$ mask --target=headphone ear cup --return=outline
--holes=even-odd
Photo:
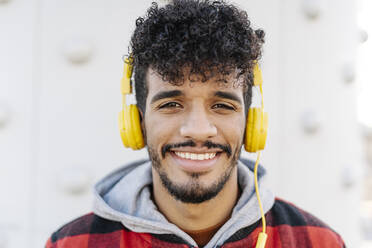
[[[142,134],[138,109],[136,105],[131,105],[127,106],[124,106],[122,111],[119,114],[119,125],[121,137],[123,143],[125,147],[131,148],[135,150],[140,149],[144,147],[143,135]]]
[[[262,118],[261,125],[260,134],[259,149],[262,150],[265,148],[266,141],[268,128],[268,114],[267,112],[263,112],[262,114]]]
[[[127,137],[125,133],[125,129],[124,116],[124,110],[121,110],[119,113],[119,119],[118,117],[119,123],[119,128],[121,139],[123,143],[123,144],[125,147],[129,147],[129,145]]]
[[[131,147],[134,149],[140,149],[144,147],[144,141],[142,132],[141,128],[139,111],[137,106],[132,104],[131,106],[130,104],[130,112],[131,126],[131,130],[133,138],[134,138],[135,148]]]
[[[248,117],[246,127],[245,147],[245,150],[248,152],[255,152],[254,145],[254,141],[253,141],[255,137],[254,138],[255,133],[254,131],[255,127],[257,124],[257,108],[250,108],[248,112]]]
[[[125,134],[127,142],[128,143],[130,148],[135,149],[136,145],[135,146],[135,141],[134,136],[132,130],[131,112],[131,106],[129,105],[130,106],[125,106],[123,110],[124,112],[124,118]]]
[[[244,144],[246,152],[256,152],[260,150],[264,149],[266,140],[268,123],[268,117],[267,113],[263,113],[262,108],[250,108],[248,112],[248,118],[246,126],[246,131],[245,144]]]

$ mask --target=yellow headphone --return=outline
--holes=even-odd
[[[138,107],[134,104],[127,105],[126,96],[132,93],[132,87],[131,80],[133,68],[133,60],[130,56],[129,58],[125,58],[124,69],[124,73],[121,82],[122,105],[122,109],[119,114],[119,128],[122,141],[125,147],[129,147],[135,150],[140,149],[144,147],[144,142],[140,122]]]
[[[256,248],[264,248],[267,239],[266,228],[266,222],[258,190],[257,174],[259,158],[260,158],[260,150],[264,149],[266,141],[268,125],[268,115],[264,111],[262,83],[262,74],[257,62],[254,68],[254,86],[259,86],[261,95],[261,107],[249,108],[246,124],[246,132],[244,142],[244,147],[247,152],[258,152],[257,159],[254,167],[255,185],[256,195],[258,200],[260,211],[262,218],[262,226],[263,230],[259,234],[256,245]],[[141,149],[145,146],[140,123],[139,112],[137,107],[134,103],[129,105],[128,106],[126,96],[132,94],[132,82],[131,82],[133,67],[133,57],[125,58],[123,78],[121,80],[122,109],[119,113],[119,128],[122,141],[125,147],[129,147],[135,150]]]
[[[119,128],[122,141],[125,147],[131,148],[135,151],[144,147],[144,142],[140,124],[139,113],[137,106],[134,104],[127,105],[126,96],[132,93],[132,85],[131,80],[133,68],[133,60],[130,56],[129,58],[125,58],[123,78],[121,80],[121,85],[122,103],[123,107],[119,114]],[[250,108],[248,112],[248,116],[246,124],[246,133],[244,143],[245,150],[248,152],[256,152],[264,149],[266,140],[268,124],[268,115],[263,111],[262,73],[257,63],[254,68],[254,86],[259,86],[261,95],[262,106],[260,107]]]

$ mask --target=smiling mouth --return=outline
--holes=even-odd
[[[210,171],[216,164],[217,166],[217,161],[219,161],[220,156],[222,152],[209,152],[199,153],[187,152],[175,151],[171,151],[170,153],[172,158],[175,163],[175,165],[179,166],[182,170],[188,173],[204,173]]]
[[[198,161],[213,159],[216,155],[217,154],[216,152],[212,153],[199,153],[181,152],[174,152],[174,154],[183,159],[196,160],[200,160]]]

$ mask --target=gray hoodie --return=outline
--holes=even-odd
[[[161,234],[173,234],[181,238],[191,245],[198,246],[191,236],[190,236],[175,225],[169,222],[157,208],[151,198],[151,187],[152,182],[151,165],[151,161],[140,161],[122,167],[108,175],[96,184],[94,188],[94,205],[93,210],[96,215],[111,220],[121,222],[125,227],[134,232]],[[231,218],[219,229],[204,248],[210,248],[222,245],[227,239],[240,229],[248,226],[256,222],[261,218],[257,199],[254,188],[254,175],[253,170],[254,162],[247,160],[240,160],[238,163],[238,180],[242,193],[237,203],[232,212]],[[274,205],[274,195],[266,188],[264,188],[260,182],[265,173],[263,167],[259,166],[258,175],[260,194],[265,214]]]

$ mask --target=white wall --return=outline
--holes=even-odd
[[[32,146],[36,137],[32,123],[35,117],[33,112],[34,102],[33,93],[34,65],[34,35],[35,9],[32,1],[18,1],[10,4],[0,4],[0,116],[2,124],[0,128],[0,240],[0,247],[27,247],[27,241],[30,237],[30,218],[32,214],[29,208],[30,203],[32,179],[34,175],[32,168],[34,157]],[[19,239],[21,235],[25,239]]]
[[[354,61],[357,44],[356,14],[354,1],[312,1],[322,3],[322,11],[318,19],[311,21],[305,18],[301,10],[301,1],[288,0],[283,2],[280,11],[282,31],[278,65],[281,91],[281,96],[278,102],[280,106],[282,115],[280,121],[281,132],[280,137],[279,159],[282,172],[279,179],[278,192],[287,198],[292,199],[324,220],[341,233],[347,243],[348,247],[359,247],[360,238],[358,224],[361,184],[360,170],[362,165],[361,144],[356,117],[356,99],[355,84],[345,81],[345,75]],[[305,133],[301,124],[301,118],[305,111],[314,111],[315,119],[319,119],[319,130],[313,134]]]
[[[120,109],[119,81],[122,73],[121,55],[125,54],[136,16],[143,15],[150,1],[127,1],[111,0],[107,1],[89,0],[13,0],[6,3],[0,3],[0,114],[8,107],[10,113],[8,125],[0,128],[0,196],[0,245],[7,238],[9,247],[42,247],[51,232],[67,221],[89,211],[91,198],[89,187],[105,174],[127,161],[146,156],[146,151],[134,152],[122,148],[117,128],[117,114]],[[349,167],[351,176],[361,166],[360,142],[357,130],[355,100],[355,86],[351,83],[345,83],[342,74],[344,65],[353,61],[356,47],[356,35],[354,1],[344,0],[334,0],[322,1],[322,12],[317,20],[306,19],[301,7],[302,1],[288,0],[277,1],[265,0],[235,1],[247,10],[255,27],[262,27],[267,33],[263,61],[265,107],[269,113],[270,127],[267,148],[263,154],[263,163],[268,170],[267,182],[278,196],[292,201],[323,219],[342,235],[350,247],[359,247],[358,218],[360,184],[351,177],[349,187],[344,187],[343,174]],[[319,120],[319,130],[311,134],[305,133],[300,118],[308,109],[315,113],[314,120]],[[65,52],[69,50],[85,51],[92,56],[86,63],[76,64],[69,62]],[[23,239],[17,238],[24,233]]]

